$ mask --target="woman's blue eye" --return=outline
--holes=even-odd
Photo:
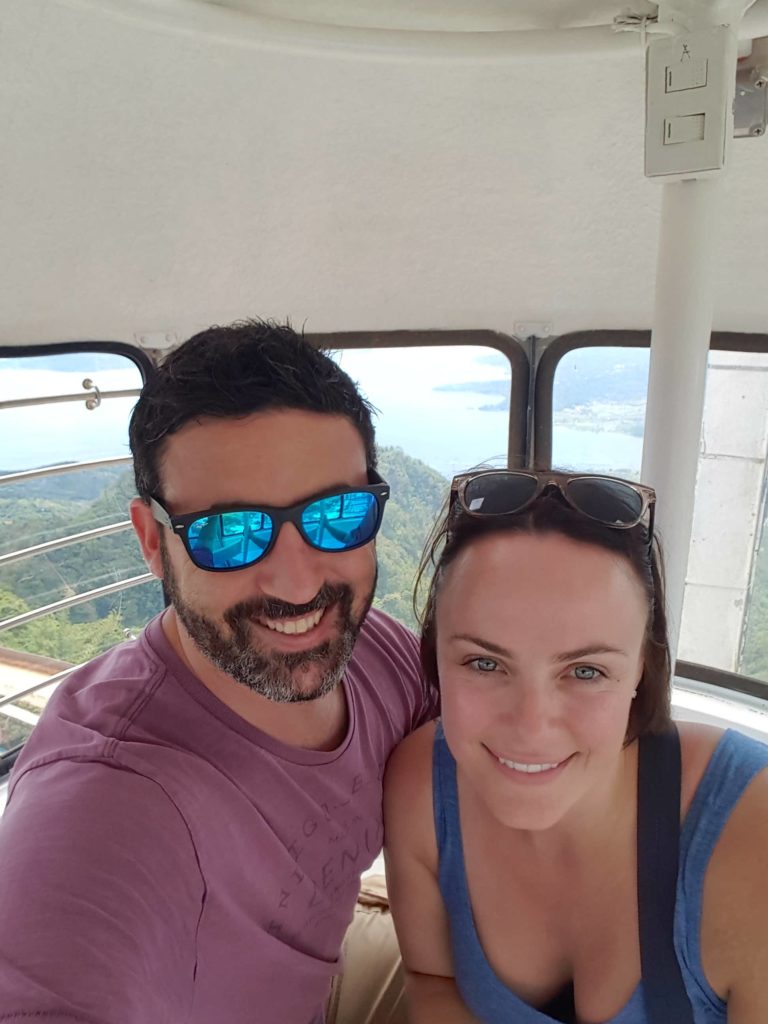
[[[576,678],[583,681],[594,681],[604,674],[598,669],[593,666],[585,665],[580,665],[575,667],[573,671]]]
[[[472,660],[469,665],[471,665],[481,672],[493,672],[498,667],[498,663],[493,659],[485,657],[480,657]]]

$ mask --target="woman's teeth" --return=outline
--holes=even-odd
[[[322,608],[308,616],[297,619],[280,619],[276,620],[266,619],[260,619],[261,624],[274,631],[286,634],[302,634],[315,627],[319,622],[323,614]]]
[[[516,771],[531,774],[551,770],[558,767],[564,762],[530,764],[511,761],[501,757],[497,757],[500,763]]]

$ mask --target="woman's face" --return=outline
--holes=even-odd
[[[447,569],[436,601],[437,653],[444,730],[461,775],[498,821],[512,828],[541,831],[559,823],[576,807],[588,808],[618,775],[632,697],[643,671],[642,656],[648,611],[646,594],[630,563],[619,554],[557,534],[497,533],[470,542]]]

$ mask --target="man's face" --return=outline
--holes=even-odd
[[[165,588],[180,621],[181,645],[193,650],[192,666],[203,676],[194,656],[202,654],[210,666],[269,699],[280,702],[310,701],[329,693],[340,680],[373,597],[376,574],[374,543],[348,552],[322,552],[308,546],[292,523],[285,523],[271,551],[260,561],[245,569],[217,574],[194,566],[179,537],[160,526],[160,557]],[[294,410],[280,410],[253,414],[239,419],[207,418],[187,424],[166,442],[160,466],[163,502],[171,515],[202,511],[220,505],[287,506],[333,488],[368,484],[364,446],[358,431],[347,418]]]

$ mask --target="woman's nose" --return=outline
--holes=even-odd
[[[556,696],[549,687],[538,681],[524,681],[513,686],[505,711],[505,716],[513,727],[523,736],[535,736],[547,730],[551,724],[556,712]]]

